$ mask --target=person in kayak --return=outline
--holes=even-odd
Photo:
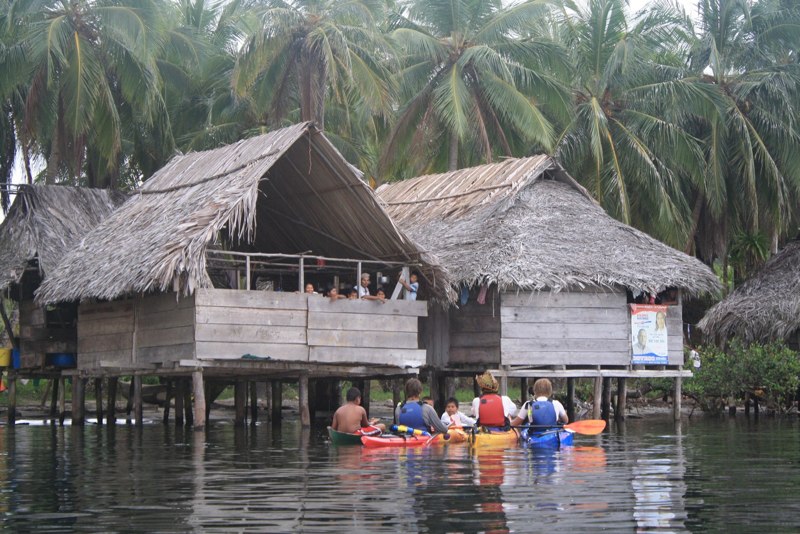
[[[337,431],[347,433],[354,433],[362,428],[371,426],[378,429],[383,433],[386,429],[384,424],[377,424],[378,419],[369,420],[366,411],[361,405],[361,393],[359,389],[351,386],[346,395],[347,402],[336,410],[333,417],[331,428]]]
[[[505,427],[509,425],[511,417],[515,415],[516,411],[516,406],[512,400],[508,397],[498,395],[499,384],[489,371],[487,371],[481,375],[476,375],[475,379],[481,390],[481,395],[472,400],[472,407],[473,417],[477,420],[477,424],[481,426],[494,427]]]
[[[459,411],[459,404],[457,399],[451,396],[446,403],[446,409],[441,418],[442,422],[450,427],[460,428],[464,426],[473,426],[476,421],[472,418],[467,416]]]
[[[406,400],[399,404],[395,411],[395,419],[399,425],[404,425],[415,429],[446,433],[448,428],[438,417],[433,407],[420,400],[420,396],[423,390],[421,382],[415,378],[410,378],[405,385],[405,390]]]
[[[538,427],[541,426],[543,431],[550,426],[556,426],[559,424],[568,424],[569,418],[562,404],[557,400],[551,399],[552,395],[552,385],[549,379],[542,378],[535,381],[532,390],[533,400],[527,401],[521,408],[518,414],[511,423],[512,426],[519,426],[525,424],[533,425]]]

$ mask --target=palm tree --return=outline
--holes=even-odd
[[[374,115],[389,114],[391,102],[391,89],[387,81],[386,63],[392,58],[391,51],[378,29],[384,13],[383,1],[375,0],[268,0],[260,15],[261,25],[247,40],[234,69],[232,83],[238,97],[251,99],[267,124],[277,124],[286,119],[316,122],[320,128],[325,129],[325,106],[328,99],[342,106],[351,106],[354,97]]]
[[[46,180],[50,182],[84,175],[88,186],[112,186],[116,184],[125,158],[123,146],[126,130],[164,128],[157,120],[167,117],[160,92],[160,80],[155,58],[158,45],[159,5],[147,0],[21,0],[13,3],[14,22],[20,29],[20,39],[15,45],[25,60],[13,62],[7,55],[1,61],[0,68],[6,75],[3,92],[6,97],[15,91],[25,96],[24,132],[47,159]]]
[[[478,161],[491,161],[496,154],[509,155],[552,149],[555,138],[552,116],[564,115],[567,108],[566,96],[553,75],[566,70],[563,54],[547,37],[540,38],[534,31],[539,18],[548,15],[549,7],[544,1],[526,1],[505,7],[500,0],[411,0],[400,4],[401,11],[394,18],[392,36],[402,54],[402,68],[398,75],[403,101],[394,127],[390,132],[383,151],[382,166],[385,172],[391,162],[398,163],[399,154],[408,155],[412,161],[406,168],[406,173],[445,167],[451,169]],[[543,111],[542,105],[549,106],[551,117]],[[475,149],[460,152],[462,145]]]

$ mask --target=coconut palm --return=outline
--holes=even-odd
[[[373,114],[389,114],[391,102],[391,91],[387,81],[386,61],[391,60],[391,51],[378,29],[384,13],[383,1],[375,0],[266,0],[266,6],[260,12],[261,25],[246,41],[233,73],[232,85],[238,97],[251,99],[267,124],[277,124],[287,118],[305,121],[315,121],[321,128],[325,129],[325,103],[328,98],[342,106],[350,105],[354,97]]]
[[[566,97],[553,74],[565,70],[564,56],[551,40],[537,36],[534,30],[539,19],[548,15],[549,6],[543,1],[523,1],[504,7],[500,0],[411,0],[399,3],[400,11],[394,18],[391,36],[401,51],[403,67],[398,75],[403,101],[396,123],[386,141],[382,161],[383,169],[398,161],[398,155],[407,155],[411,160],[405,173],[446,167],[455,170],[459,165],[492,160],[498,153],[505,156],[552,149],[555,137],[552,119],[541,107],[548,104],[552,114],[565,114],[567,107]]]

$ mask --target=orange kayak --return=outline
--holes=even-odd
[[[361,441],[363,445],[369,448],[396,447],[419,447],[427,445],[439,445],[444,443],[443,434],[437,434],[431,437],[423,436],[400,436],[385,434],[380,436],[362,436]]]

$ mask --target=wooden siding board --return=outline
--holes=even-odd
[[[196,324],[227,324],[273,326],[305,327],[307,322],[307,310],[292,310],[222,307],[198,306],[196,313]]]
[[[275,343],[280,344],[306,344],[306,329],[302,327],[281,327],[250,325],[240,325],[230,324],[226,325],[204,324],[196,325],[195,339],[199,342],[243,342],[259,344]]]
[[[588,292],[521,292],[519,293],[502,293],[501,300],[503,307],[546,308],[613,308],[626,305],[626,294],[622,292],[594,293]]]
[[[388,315],[414,316],[425,317],[428,313],[426,301],[389,300],[387,302],[341,299],[334,301],[324,297],[312,297],[308,297],[308,307],[309,313],[320,312],[338,312],[362,314],[367,314],[375,316]]]
[[[309,349],[307,345],[295,344],[260,343],[238,342],[217,342],[197,341],[196,346],[196,356],[199,360],[206,359],[240,359],[245,355],[249,355],[276,360],[303,361],[308,362]]]
[[[308,343],[310,347],[321,346],[348,348],[368,348],[391,349],[418,349],[418,342],[416,333],[404,332],[355,332],[344,330],[316,330],[308,329]]]
[[[323,299],[323,297],[315,296],[310,297],[304,294],[267,291],[256,291],[221,289],[198,289],[195,295],[195,301],[198,308],[212,307],[254,308],[258,309],[307,310],[307,302],[309,298]]]
[[[403,332],[416,334],[418,330],[418,316],[382,316],[377,319],[371,314],[315,312],[308,315],[308,328],[316,330],[343,330],[363,332],[374,332],[379,330],[390,332]]]
[[[416,367],[426,364],[426,351],[418,349],[384,349],[377,351],[370,348],[330,347],[311,347],[309,361],[316,363],[358,363],[367,362],[380,365],[391,365],[399,367]]]
[[[616,352],[568,352],[564,351],[554,352],[507,350],[502,350],[502,359],[503,365],[540,365],[544,366],[561,365],[606,365],[625,366],[630,364],[630,355],[628,351]]]

